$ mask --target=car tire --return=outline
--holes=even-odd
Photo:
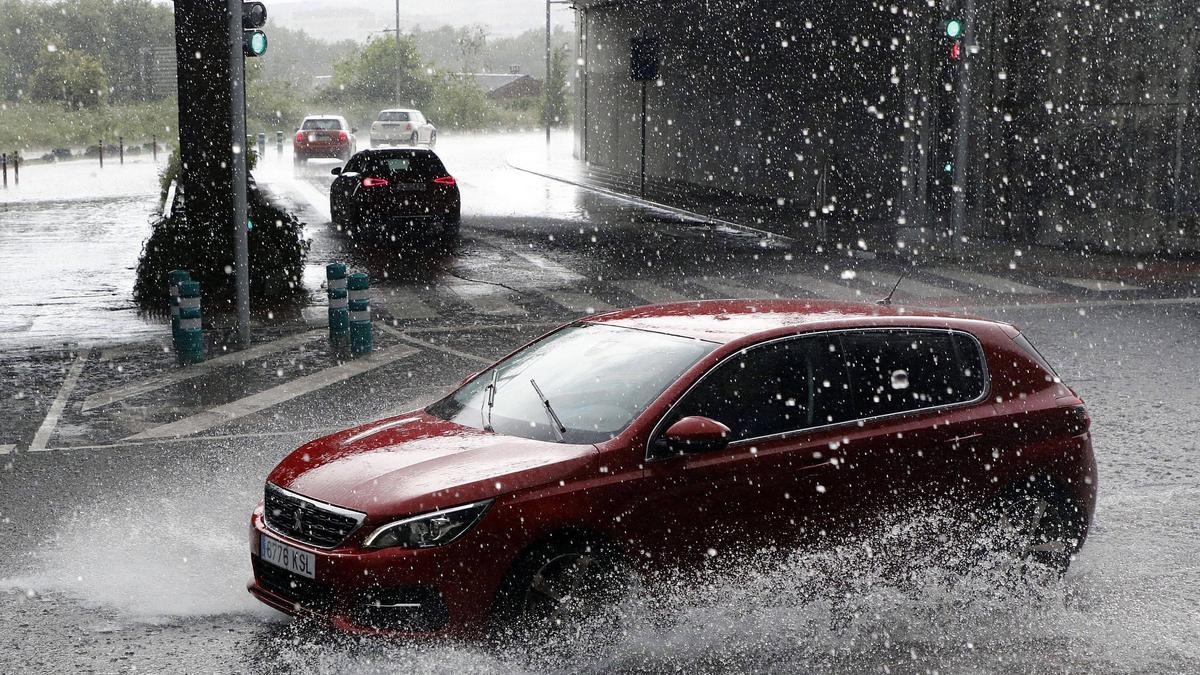
[[[419,132],[414,131],[411,136],[410,140],[410,144],[415,147],[419,144]]]
[[[293,159],[294,161],[293,166],[298,169],[306,166],[307,158],[301,155],[295,155]]]
[[[444,224],[443,233],[446,238],[454,239],[460,234],[460,223],[461,219],[459,214],[455,213],[444,220]]]
[[[437,137],[437,131],[431,131],[429,140],[428,147],[432,149],[436,145]]]
[[[1086,537],[1087,517],[1083,510],[1076,505],[1047,477],[1035,477],[1011,484],[998,495],[988,511],[995,540],[993,547],[1011,556],[1021,569],[1029,571],[1036,567],[1061,575],[1067,571],[1074,555],[1082,546]]]
[[[493,634],[495,638],[515,644],[542,643],[563,631],[573,631],[588,627],[601,628],[600,634],[615,634],[614,627],[620,625],[617,604],[641,585],[632,567],[616,549],[608,544],[581,534],[563,533],[534,546],[519,558],[500,589],[493,614]]]

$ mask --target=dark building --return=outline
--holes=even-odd
[[[470,74],[478,87],[484,92],[486,97],[493,100],[513,100],[541,96],[542,82],[526,74],[516,73],[478,73]]]
[[[1080,0],[964,0],[952,3],[921,0],[845,0],[834,3],[805,0],[581,0],[577,3],[578,67],[575,152],[591,166],[640,191],[653,198],[756,214],[763,226],[790,234],[882,248],[952,247],[956,225],[964,236],[1116,250],[1195,250],[1200,202],[1196,62],[1200,5],[1182,0],[1096,2]],[[634,40],[658,69],[644,84],[630,77]],[[959,19],[965,31],[955,39],[946,33],[948,19]],[[966,185],[956,206],[957,183]]]

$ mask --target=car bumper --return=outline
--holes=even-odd
[[[504,575],[479,564],[491,557],[472,550],[466,539],[443,548],[415,550],[393,549],[370,551],[348,548],[328,550],[313,547],[269,530],[264,523],[260,506],[252,516],[250,531],[251,560],[255,575],[246,587],[255,598],[281,612],[327,624],[350,633],[402,636],[478,636],[486,629],[493,599]],[[316,556],[315,578],[310,580],[270,564],[259,557],[259,537],[266,536]]]
[[[349,144],[309,144],[302,146],[294,146],[294,152],[297,156],[308,157],[337,157],[346,153],[349,149]]]

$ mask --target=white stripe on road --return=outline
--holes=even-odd
[[[846,285],[830,281],[823,280],[800,274],[779,274],[771,277],[785,284],[802,290],[821,298],[837,300],[861,301],[865,298],[861,292]]]
[[[29,447],[30,452],[39,452],[45,450],[63,412],[71,394],[74,390],[90,352],[80,352],[69,369],[65,378],[42,423],[35,433]]]
[[[389,315],[394,319],[404,320],[415,319],[429,319],[439,317],[438,313],[421,300],[417,292],[409,289],[390,289],[384,292],[383,302]]]
[[[322,330],[316,330],[290,336],[254,346],[247,349],[212,358],[200,363],[142,380],[129,383],[117,388],[93,394],[84,400],[81,410],[86,411],[136,396],[197,377],[213,369],[232,363],[242,363],[303,344],[327,334]]]
[[[613,282],[618,286],[640,299],[651,304],[687,301],[692,299],[679,292],[648,281],[638,280],[625,280]]]
[[[315,373],[189,417],[170,423],[158,426],[123,439],[127,441],[186,436],[204,431],[266,409],[396,361],[420,351],[410,346],[400,345],[376,352],[370,356],[327,368]]]
[[[587,293],[564,290],[548,289],[540,292],[554,302],[572,312],[583,314],[593,314],[613,310],[613,306]]]
[[[765,289],[743,285],[733,280],[712,278],[691,278],[687,281],[716,291],[718,295],[711,296],[711,298],[746,299],[764,299],[789,298],[795,295],[785,288]]]
[[[475,238],[485,242],[495,247],[511,253],[534,265],[539,271],[553,276],[563,282],[577,282],[586,280],[585,276],[570,269],[560,263],[522,249],[518,245],[516,246],[500,237],[475,235]]]
[[[15,444],[2,444],[0,447],[0,455],[11,454],[15,448]]]
[[[905,295],[926,298],[943,298],[959,295],[953,290],[917,281],[906,276],[899,284],[897,292]],[[896,285],[900,277],[899,273],[871,271],[858,271],[855,278],[867,282],[873,286],[873,290],[881,298],[885,297]]]
[[[393,335],[402,340],[418,346],[439,351],[470,360],[491,365],[496,360],[461,351],[451,347],[423,340],[417,339],[396,328],[391,327],[384,323],[379,324],[380,329]]]
[[[1072,278],[1055,278],[1057,281],[1088,290],[1105,292],[1112,291],[1121,291],[1144,290],[1143,287],[1129,284],[1119,281],[1113,281],[1094,279]]]
[[[1031,295],[1048,293],[1049,291],[1041,288],[1016,282],[1002,277],[972,271],[946,268],[930,268],[928,272],[951,280],[969,284],[982,288],[1002,293],[1021,294]]]
[[[495,316],[521,316],[528,314],[526,310],[508,300],[506,296],[507,289],[488,284],[463,282],[448,284],[449,290],[479,313]]]

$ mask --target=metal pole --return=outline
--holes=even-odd
[[[545,141],[547,150],[549,152],[551,131],[550,124],[550,106],[549,91],[551,60],[551,0],[546,0],[545,55],[545,71],[543,81],[543,113],[545,128]]]
[[[118,136],[119,154],[119,163],[123,165],[124,151],[123,136]]]
[[[0,173],[2,173],[3,179],[3,188],[7,190],[8,184],[8,157],[7,153],[2,153],[0,156]]]
[[[401,72],[402,68],[401,57],[400,30],[400,0],[396,0],[395,7],[395,36],[396,60],[395,104],[400,105],[401,85]]]
[[[156,135],[152,135],[152,158],[155,163],[157,162],[157,152],[158,148],[157,139]]]
[[[20,158],[19,151],[14,150],[12,155],[13,167],[13,174],[14,186],[19,186],[19,174]]]
[[[103,168],[104,162],[103,164],[104,156],[104,150],[103,139],[100,139],[98,143],[99,155],[99,164],[100,168]]]
[[[234,229],[236,306],[238,322],[238,340],[244,347],[250,343],[247,217],[247,171],[246,156],[248,149],[245,145],[246,134],[245,129],[244,62],[242,35],[242,0],[227,0],[228,24],[227,36],[229,52],[231,81],[230,85],[231,101],[229,113],[232,126],[231,138],[234,145],[231,158],[233,199],[232,225]]]
[[[641,109],[640,132],[640,196],[644,199],[646,196],[646,171],[647,105],[647,81],[641,80]]]
[[[967,191],[969,148],[969,136],[971,127],[970,66],[975,46],[974,36],[975,14],[975,0],[965,0],[964,9],[964,20],[965,26],[961,51],[957,94],[956,147],[953,176],[954,193],[953,197],[951,250],[957,258],[963,251],[963,238],[966,233]]]

